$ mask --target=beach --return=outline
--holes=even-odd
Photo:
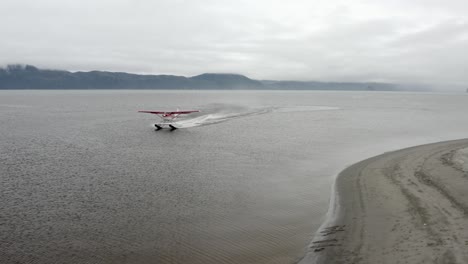
[[[354,164],[340,173],[336,181],[335,198],[329,213],[330,219],[323,225],[310,245],[308,254],[300,263],[468,263],[468,196],[466,192],[468,185],[468,173],[466,169],[466,150],[468,139],[424,145],[386,153]]]

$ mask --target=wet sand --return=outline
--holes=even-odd
[[[336,196],[330,220],[321,228],[310,246],[308,254],[300,263],[452,263],[468,263],[468,174],[457,160],[458,150],[468,147],[468,139],[419,146],[387,153],[359,162],[341,172],[336,181]]]

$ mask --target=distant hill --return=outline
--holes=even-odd
[[[229,89],[254,89],[265,88],[262,82],[255,80],[253,80],[245,76],[237,74],[224,74],[207,73],[199,75],[190,78],[188,78],[197,84],[199,88],[214,89],[223,89],[223,87],[229,87]]]
[[[394,84],[384,83],[361,83],[339,82],[314,82],[288,81],[254,80],[242,75],[236,74],[207,73],[191,77],[168,75],[143,75],[118,72],[95,71],[85,72],[72,72],[60,70],[51,70],[39,69],[30,65],[9,65],[4,68],[0,68],[0,89],[218,89],[222,90],[243,89],[248,89],[252,90],[261,89],[286,90],[372,90],[387,91],[398,90],[398,86]]]

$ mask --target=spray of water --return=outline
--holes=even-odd
[[[212,104],[198,108],[201,112],[182,117],[176,122],[176,126],[180,128],[186,128],[210,125],[231,120],[237,118],[255,115],[272,113],[275,112],[283,113],[288,112],[320,111],[333,110],[337,110],[340,108],[327,106],[305,106],[283,107],[258,107],[254,108],[245,106],[222,104]]]

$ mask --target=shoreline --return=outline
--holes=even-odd
[[[465,195],[468,185],[468,173],[453,161],[453,157],[457,150],[468,147],[468,138],[422,145],[385,153],[359,162],[345,169],[337,176],[326,221],[317,232],[300,264],[313,263],[468,263],[468,195]]]

